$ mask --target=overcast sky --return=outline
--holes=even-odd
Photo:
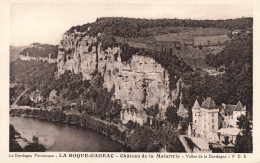
[[[150,18],[154,19],[159,18],[169,18],[202,19],[224,19],[246,17],[252,17],[253,15],[252,6],[244,4],[240,5],[191,5],[161,4],[106,4],[101,4],[29,4],[12,4],[10,8],[10,17],[11,35],[10,42],[12,46],[28,45],[34,42],[53,44],[59,44],[62,34],[72,26],[80,25],[95,21],[97,17],[106,17],[104,16],[113,17],[123,17],[146,18]]]

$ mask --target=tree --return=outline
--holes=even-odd
[[[23,150],[21,146],[15,141],[15,130],[13,126],[14,125],[9,125],[9,148],[10,152],[22,152]]]
[[[31,143],[25,147],[24,150],[26,152],[45,152],[46,149],[45,148],[43,145],[36,143]]]
[[[26,96],[22,98],[18,103],[20,105],[31,106],[33,103],[29,97],[30,96]]]
[[[230,144],[229,138],[230,137],[226,136],[224,137],[224,141],[222,141],[223,144],[227,146],[229,144]]]
[[[240,129],[242,130],[242,134],[240,134],[236,137],[235,150],[236,153],[252,153],[253,148],[252,139],[252,131],[251,125],[252,127],[252,123],[250,119],[250,118],[243,115],[242,114],[239,118],[238,116],[238,120],[237,124],[239,128]]]
[[[150,120],[151,120],[149,116],[147,118],[147,124],[150,125]]]
[[[178,120],[177,109],[175,107],[171,106],[167,107],[165,115],[168,121],[176,127],[178,124]]]
[[[15,133],[14,126],[10,124],[9,127],[9,140],[15,139]]]

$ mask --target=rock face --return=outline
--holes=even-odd
[[[51,64],[54,63],[58,62],[57,61],[56,59],[51,59],[49,54],[49,58],[45,57],[30,57],[27,53],[26,57],[25,55],[19,55],[19,58],[23,61],[33,61],[31,60],[37,61],[41,61],[45,62],[46,61]]]
[[[66,70],[70,70],[75,73],[82,73],[84,79],[91,80],[96,72],[100,72],[104,79],[103,86],[110,91],[114,86],[115,92],[112,100],[120,99],[123,109],[129,108],[133,105],[139,110],[153,106],[158,104],[161,112],[165,112],[168,105],[173,105],[173,101],[177,99],[179,93],[180,79],[175,90],[170,91],[169,84],[169,74],[164,68],[153,59],[145,56],[133,55],[129,61],[125,62],[121,61],[122,50],[118,47],[109,48],[103,51],[101,44],[96,37],[91,37],[85,34],[65,33],[59,47],[58,62],[57,64],[58,68],[58,75],[63,74]]]

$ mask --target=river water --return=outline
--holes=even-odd
[[[22,131],[29,133],[33,133],[37,132],[43,134],[45,134],[54,139],[54,145],[46,151],[69,152],[119,152],[123,151],[123,146],[120,144],[113,141],[112,139],[93,130],[85,128],[75,125],[71,125],[60,123],[49,122],[37,119],[32,118],[14,117],[10,117],[10,123],[14,126],[15,130]]]

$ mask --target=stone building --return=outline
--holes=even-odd
[[[130,120],[134,122],[135,124],[135,122],[142,126],[145,122],[146,124],[147,118],[147,116],[145,112],[143,111],[138,111],[135,109],[123,109],[120,113],[120,117],[121,121],[123,124],[127,124]]]
[[[38,103],[42,101],[43,101],[43,96],[42,96],[40,91],[37,89],[37,90],[31,93],[29,97],[31,101],[35,102],[33,103]]]
[[[243,114],[244,116],[246,113],[246,107],[241,106],[243,105],[239,101],[237,105],[230,105],[222,104],[222,106],[216,106],[215,102],[209,97],[207,99],[203,101],[201,107],[197,100],[195,102],[193,107],[192,108],[192,119],[193,117],[192,126],[192,131],[190,134],[196,137],[200,137],[206,139],[211,142],[215,142],[223,140],[223,137],[229,135],[233,142],[235,138],[238,133],[238,129],[240,131],[236,126],[237,118]],[[230,134],[225,134],[228,133]]]
[[[230,105],[222,104],[222,106],[220,110],[220,114],[221,114],[223,120],[221,122],[222,127],[226,128],[227,127],[237,127],[236,122],[237,122],[237,118],[243,114],[244,116],[246,113],[246,106],[242,106],[242,103],[240,101],[236,104],[238,105]]]
[[[55,101],[55,100],[57,96],[57,91],[54,89],[50,92],[49,97],[50,102],[51,101]]]

